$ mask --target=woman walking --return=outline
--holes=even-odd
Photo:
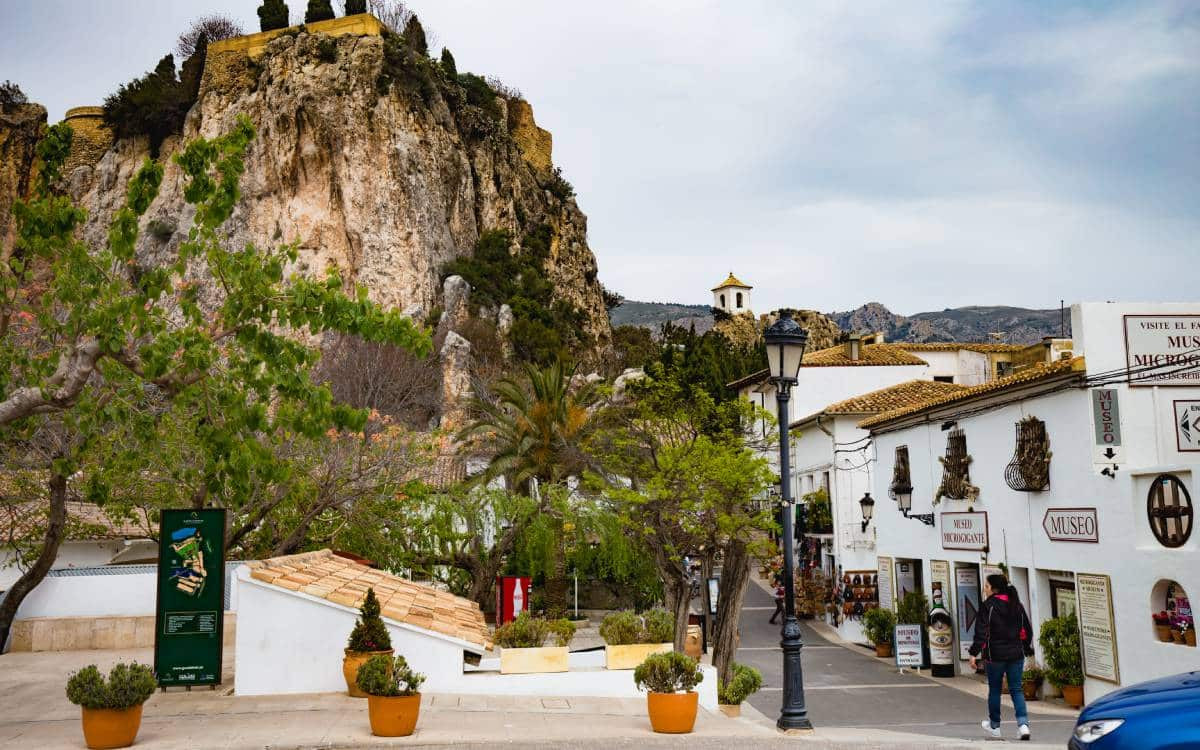
[[[1002,574],[988,575],[984,587],[985,600],[979,611],[972,644],[969,650],[971,669],[978,669],[978,657],[982,656],[988,681],[988,718],[982,721],[983,727],[990,737],[1000,738],[1000,712],[1003,681],[1007,680],[1015,711],[1020,740],[1030,740],[1027,708],[1022,689],[1022,680],[1025,657],[1033,654],[1032,645],[1033,635],[1031,622],[1019,600],[1017,591]]]

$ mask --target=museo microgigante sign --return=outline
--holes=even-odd
[[[968,512],[945,512],[941,514],[941,531],[942,545],[944,549],[950,549],[974,551],[988,551],[988,532],[987,513],[982,511],[970,511]]]
[[[1200,386],[1200,314],[1186,315],[1125,315],[1124,320],[1127,365],[1129,369],[1129,383],[1134,386]]]

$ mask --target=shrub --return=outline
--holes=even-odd
[[[761,672],[750,666],[734,663],[732,667],[732,675],[729,681],[718,689],[719,703],[726,705],[738,705],[745,701],[750,695],[761,689],[763,682]]]
[[[635,684],[638,688],[657,693],[689,692],[704,679],[696,660],[684,654],[672,651],[647,657],[634,671]]]
[[[317,59],[322,62],[329,63],[337,62],[338,54],[338,48],[336,39],[329,37],[322,37],[317,41],[316,50]]]
[[[15,107],[21,105],[28,103],[27,97],[17,84],[5,79],[4,84],[0,84],[0,111],[8,112]]]
[[[392,648],[389,632],[380,615],[380,605],[372,587],[367,593],[366,597],[360,609],[360,617],[356,623],[348,639],[347,650],[357,652],[386,651]]]
[[[562,176],[561,168],[556,166],[552,171],[549,179],[544,188],[560,200],[564,202],[574,197],[575,193],[574,189],[570,182]]]
[[[1039,641],[1043,649],[1046,679],[1054,686],[1060,688],[1065,685],[1082,685],[1083,678],[1078,624],[1073,614],[1061,617],[1052,618],[1042,623]]]
[[[497,628],[494,635],[494,642],[502,648],[538,648],[543,646],[549,636],[553,635],[557,646],[567,646],[572,639],[575,631],[574,623],[564,619],[553,621],[533,617],[527,612],[522,612],[512,621]]]
[[[260,30],[264,32],[279,29],[287,28],[289,24],[289,10],[284,0],[265,0],[257,10],[260,21]]]
[[[344,8],[344,13],[346,16],[360,14],[367,12],[367,5],[366,0],[346,0]]]
[[[422,25],[416,15],[412,14],[408,19],[401,34],[406,45],[415,52],[423,56],[428,56],[428,44],[426,35]]]
[[[1039,684],[1044,681],[1046,675],[1045,670],[1034,664],[1032,664],[1024,669],[1022,677],[1022,682],[1033,682]]]
[[[863,627],[866,637],[875,645],[892,643],[894,627],[897,623],[897,617],[891,610],[879,607],[875,607],[865,612],[863,616]]]
[[[209,43],[243,35],[244,31],[241,25],[231,17],[219,14],[211,14],[201,17],[191,23],[188,29],[179,36],[177,41],[176,50],[182,59],[186,59],[198,52],[201,36]]]
[[[174,234],[177,229],[176,225],[170,222],[158,219],[153,219],[147,223],[147,231],[154,237],[160,241],[164,242],[170,239]]]
[[[171,134],[181,132],[186,115],[197,98],[204,66],[207,41],[203,35],[197,39],[197,51],[184,62],[182,79],[176,77],[174,57],[169,54],[160,60],[153,71],[120,87],[117,92],[106,98],[104,105],[104,117],[107,124],[118,138],[148,136],[151,158],[157,158],[161,144]]]
[[[456,66],[456,62],[452,54],[448,48],[443,47],[441,54],[441,66],[446,75],[452,79],[456,79],[458,75]]]
[[[388,697],[409,696],[418,694],[420,687],[427,677],[411,669],[402,655],[397,655],[394,660],[384,655],[375,655],[360,666],[356,674],[356,683],[358,688],[369,695]]]
[[[896,616],[898,624],[910,624],[925,625],[928,615],[929,607],[927,597],[921,592],[914,591],[905,594],[897,607]]]
[[[331,4],[330,0],[308,0],[308,2],[304,20],[306,24],[335,18],[335,14]]]
[[[126,709],[143,704],[157,689],[157,683],[152,667],[137,663],[118,663],[111,670],[106,681],[95,665],[89,665],[70,676],[66,688],[66,694],[71,703],[90,709]]]
[[[629,609],[608,614],[601,623],[599,633],[607,645],[627,645],[639,643],[643,630],[642,619],[635,613]]]
[[[655,608],[643,613],[644,627],[642,638],[642,643],[661,643],[672,642],[674,639],[675,623],[673,614],[665,609],[661,608]]]

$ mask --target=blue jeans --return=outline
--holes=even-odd
[[[1022,687],[1024,659],[1017,659],[1012,661],[988,662],[984,665],[989,687],[988,698],[988,710],[990,723],[994,729],[1000,726],[1001,712],[1001,695],[1003,688],[1003,681],[1006,677],[1012,699],[1018,724],[1028,724],[1027,708]]]

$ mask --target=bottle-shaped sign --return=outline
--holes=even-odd
[[[953,619],[943,602],[942,582],[932,582],[933,603],[928,618],[928,628],[931,670],[933,677],[954,677],[954,626]]]
[[[524,610],[524,604],[523,579],[517,577],[514,581],[512,600],[513,607],[512,609],[514,618]]]

